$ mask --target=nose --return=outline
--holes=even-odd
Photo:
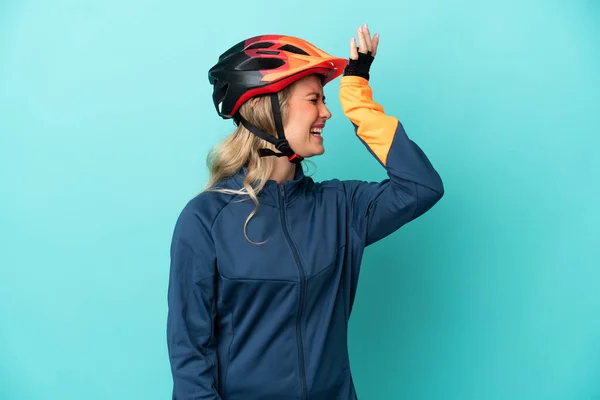
[[[321,103],[321,106],[319,111],[320,117],[326,120],[330,119],[332,115],[325,103]]]

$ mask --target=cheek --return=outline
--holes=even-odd
[[[310,127],[311,127],[318,115],[313,108],[305,107],[301,109],[296,107],[294,114],[289,115],[285,130],[286,137],[290,143],[306,140],[309,134]]]
[[[287,139],[291,146],[297,145],[307,140],[308,135],[305,129],[303,129],[297,124],[294,125],[290,124],[286,130],[285,128],[285,134]]]

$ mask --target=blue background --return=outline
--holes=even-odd
[[[308,0],[301,2],[239,1],[52,1],[2,0],[0,8],[0,399],[167,399],[172,388],[165,337],[168,248],[174,222],[184,204],[202,188],[207,178],[205,159],[208,149],[234,127],[216,116],[206,73],[221,52],[245,37],[267,33],[299,35],[334,55],[348,57],[349,39],[363,21],[382,38],[371,81],[376,100],[402,121],[410,137],[423,148],[444,180],[446,195],[429,213],[367,250],[350,330],[351,362],[360,399],[493,400],[520,399],[600,399],[600,213],[598,209],[600,161],[600,3],[596,1],[462,1],[362,2]],[[330,178],[380,180],[386,173],[355,136],[338,103],[338,79],[325,88],[333,117],[324,133],[327,152],[308,166],[317,181]]]

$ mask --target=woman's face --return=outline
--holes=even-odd
[[[284,129],[285,135],[292,150],[301,157],[307,158],[316,155],[324,154],[323,138],[321,134],[326,122],[331,116],[329,109],[325,106],[322,84],[320,78],[315,75],[309,75],[294,83],[291,89],[287,107],[287,119]]]

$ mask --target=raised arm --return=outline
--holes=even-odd
[[[353,124],[357,135],[371,153],[387,171],[388,179],[378,182],[346,181],[345,187],[350,206],[350,219],[353,227],[364,242],[365,246],[371,244],[395,231],[403,225],[423,214],[441,199],[444,193],[442,180],[421,148],[408,137],[401,123],[396,117],[385,114],[383,107],[374,101],[369,83],[369,69],[374,57],[378,43],[378,36],[373,40],[367,39],[369,32],[364,30],[358,34],[361,48],[351,47],[350,61],[347,70],[341,79],[340,98],[343,111]]]

